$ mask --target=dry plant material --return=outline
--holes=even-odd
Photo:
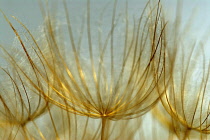
[[[48,113],[57,139],[60,139],[55,120],[51,112],[52,106],[56,105],[66,114],[69,126],[71,121],[77,122],[77,117],[72,117],[75,119],[70,119],[69,113],[95,119],[101,119],[99,134],[95,133],[101,140],[109,139],[112,132],[111,124],[116,123],[109,120],[134,119],[143,115],[151,109],[158,101],[163,92],[157,93],[156,87],[163,74],[165,51],[164,31],[166,24],[162,18],[160,1],[154,5],[149,0],[138,20],[134,19],[133,22],[129,22],[127,4],[125,8],[125,20],[123,32],[119,34],[116,30],[118,26],[117,4],[117,0],[114,1],[113,7],[112,18],[108,33],[104,35],[102,30],[97,32],[98,36],[93,39],[93,30],[101,26],[101,23],[96,27],[91,25],[91,19],[90,0],[87,0],[87,11],[86,18],[82,19],[82,27],[79,35],[73,32],[72,21],[68,11],[67,3],[63,1],[67,25],[66,29],[59,25],[55,15],[50,13],[48,9],[41,8],[45,20],[44,25],[43,39],[37,41],[36,39],[23,23],[14,17],[26,31],[26,35],[21,35],[6,16],[4,15],[7,21],[16,35],[23,52],[19,52],[24,63],[19,61],[14,53],[1,46],[1,48],[6,53],[9,64],[14,71],[13,73],[3,69],[9,77],[13,86],[14,93],[9,95],[16,96],[14,100],[19,103],[14,112],[2,96],[1,101],[6,112],[5,114],[9,124],[18,123],[21,127],[30,121],[34,122],[34,126],[36,126],[34,120],[44,113]],[[31,133],[22,133],[26,134],[25,139],[29,139]],[[40,131],[39,138],[46,139]],[[139,125],[131,133],[133,137]],[[33,94],[37,99],[29,99]],[[81,52],[85,50],[85,57]],[[13,103],[13,98],[8,100]],[[86,132],[87,125],[83,131]],[[3,92],[1,95],[7,96]],[[32,106],[31,102],[36,102]],[[23,127],[23,131],[28,130]],[[74,135],[70,131],[68,134]],[[123,129],[118,131],[122,133]],[[132,29],[128,28],[132,25]],[[17,118],[12,116],[18,116]]]
[[[164,74],[165,80],[158,83],[158,87],[161,91],[165,89],[165,93],[161,97],[161,101],[164,108],[158,107],[159,109],[155,111],[161,114],[165,114],[165,110],[169,113],[170,117],[159,115],[155,116],[172,131],[176,134],[178,138],[183,140],[192,138],[203,139],[207,139],[209,132],[209,115],[210,111],[209,102],[209,94],[210,86],[209,82],[210,66],[210,62],[207,58],[205,54],[203,43],[187,42],[181,38],[180,31],[178,26],[179,22],[176,22],[174,28],[177,32],[173,34],[173,39],[172,43],[167,43],[165,62]],[[171,35],[164,35],[168,37]],[[168,31],[164,32],[167,33]]]
[[[205,57],[202,53],[201,58],[199,58],[197,52],[201,52],[201,50],[194,50],[194,45],[189,53],[185,51],[180,54],[176,56],[171,55],[172,57],[169,62],[168,66],[172,68],[172,70],[170,73],[170,79],[167,84],[165,93],[162,97],[162,103],[166,110],[171,116],[173,121],[174,129],[177,134],[179,138],[187,139],[190,132],[192,130],[202,133],[207,134],[209,133],[209,102],[208,92],[210,87],[209,83],[210,63],[206,63]],[[202,63],[197,63],[199,59]],[[201,139],[202,135],[201,133]]]

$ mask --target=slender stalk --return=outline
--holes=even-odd
[[[27,130],[26,126],[22,126],[23,134],[23,135],[25,139],[25,140],[29,140]]]
[[[106,131],[105,133],[106,126],[107,117],[106,119],[106,117],[102,117],[101,123],[102,123],[101,136],[101,140],[105,140],[105,135]]]
[[[183,140],[185,140],[189,137],[191,130],[189,129],[187,129],[184,135]]]

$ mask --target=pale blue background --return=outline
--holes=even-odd
[[[196,40],[202,40],[206,41],[205,47],[206,49],[206,54],[210,57],[210,0],[186,0],[183,3],[183,11],[182,16],[183,20],[182,24],[185,25],[185,24],[193,13],[193,21],[191,25],[192,27],[190,31],[189,38],[193,38]],[[0,8],[9,18],[15,26],[21,32],[25,32],[18,24],[15,20],[10,17],[15,16],[19,19],[34,33],[42,23],[42,18],[39,5],[37,0],[0,0]],[[12,45],[14,40],[15,36],[13,32],[1,14],[0,15],[0,44],[5,45]],[[165,12],[169,22],[173,22],[175,15],[176,4],[176,0],[161,0],[165,8]],[[77,11],[71,14],[77,15],[81,15],[77,17],[79,18],[84,13],[86,6],[85,0],[70,0],[73,2],[69,6],[71,11]],[[147,0],[129,0],[129,13],[131,14],[138,15],[142,10]],[[92,17],[94,14],[98,14],[98,10],[102,10],[103,4],[108,2],[104,0],[98,0],[98,2],[94,4],[94,9],[92,12]],[[119,0],[119,5],[124,5],[124,0]],[[145,122],[145,124],[149,123],[150,124],[149,120]],[[123,6],[119,6],[119,8],[123,9]],[[148,134],[152,134],[149,131]],[[77,18],[76,16],[72,18]],[[112,10],[109,11],[112,12]],[[188,40],[191,41],[193,40]]]
[[[15,16],[21,20],[30,30],[36,30],[38,27],[42,22],[42,18],[38,2],[38,0],[0,0],[0,9],[11,19],[11,15]],[[182,23],[188,19],[192,13],[193,11],[194,13],[194,19],[193,23],[192,36],[197,36],[198,39],[203,38],[202,36],[204,32],[209,31],[210,31],[210,20],[209,16],[210,12],[210,1],[208,0],[184,0],[183,5],[183,21]],[[2,15],[0,15],[0,44],[5,43],[9,45],[13,39],[14,35],[8,25],[5,21]],[[129,12],[135,14],[141,11],[147,0],[129,0]],[[170,21],[173,21],[174,17],[174,13],[176,5],[176,0],[162,0],[163,5],[164,5]],[[74,3],[76,3],[73,10],[82,11],[80,7],[84,7],[83,12],[85,7],[86,1],[84,0],[66,0]],[[108,0],[98,0],[94,2],[96,8],[98,4],[99,5],[102,5],[108,2]],[[124,4],[124,0],[119,0],[119,5]],[[15,25],[17,23],[13,20],[12,20]]]

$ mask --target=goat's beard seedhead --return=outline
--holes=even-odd
[[[56,137],[58,137],[57,124],[52,117],[54,108],[63,115],[68,114],[66,117],[69,122],[72,122],[68,113],[93,118],[102,119],[102,131],[104,124],[108,127],[112,125],[110,122],[106,122],[106,119],[113,120],[132,119],[143,115],[149,111],[159,100],[164,93],[162,89],[156,87],[159,81],[163,80],[163,76],[165,63],[165,28],[166,24],[162,15],[160,1],[154,7],[148,3],[139,18],[134,20],[131,25],[126,14],[125,23],[118,23],[118,16],[116,10],[117,5],[116,0],[113,7],[112,20],[108,32],[105,34],[103,30],[96,30],[97,26],[90,25],[91,14],[88,0],[86,18],[81,19],[82,23],[81,34],[74,33],[71,18],[68,14],[68,10],[64,1],[64,6],[66,18],[66,26],[60,26],[55,15],[51,15],[48,10],[43,10],[43,14],[45,19],[42,32],[38,40],[31,33],[24,24],[15,18],[25,30],[26,34],[22,35],[18,32],[10,21],[5,17],[16,35],[18,41],[22,50],[16,55],[16,51],[9,52],[5,47],[1,49],[6,53],[11,69],[3,69],[13,86],[13,91],[5,91],[11,93],[11,97],[7,96],[10,102],[19,102],[19,105],[12,109],[13,104],[7,103],[5,98],[1,95],[1,100],[6,113],[4,117],[8,119],[7,122],[13,126],[19,125],[23,134],[26,133],[26,124],[28,127],[28,122],[36,126],[35,120],[44,114],[48,112]],[[44,139],[42,132],[36,127],[39,136]],[[116,30],[120,24],[124,27],[119,31]],[[62,116],[63,121],[66,118]],[[31,137],[27,135],[24,137]]]
[[[196,41],[191,39],[188,32],[186,30],[190,28],[193,25],[188,25],[187,29],[181,30],[178,18],[175,23],[167,26],[166,33],[167,41],[166,56],[165,63],[164,80],[158,83],[158,89],[165,89],[165,94],[161,98],[161,102],[164,108],[164,109],[157,105],[160,114],[165,114],[167,111],[171,117],[164,117],[160,115],[154,115],[158,118],[173,132],[181,139],[185,139],[189,137],[194,137],[199,138],[207,136],[209,133],[209,89],[210,91],[209,78],[210,64],[206,54],[207,54],[204,45],[206,43]],[[163,120],[169,120],[164,122]],[[176,32],[171,32],[173,30]],[[176,17],[179,18],[179,16]]]
[[[45,13],[46,16],[44,26],[44,37],[38,41],[31,34],[25,26],[20,22],[27,32],[29,44],[26,43],[15,29],[12,24],[8,21],[15,32],[23,50],[23,56],[26,61],[24,64],[20,64],[14,59],[12,54],[8,54],[16,72],[28,87],[34,92],[39,95],[47,101],[58,106],[65,110],[79,115],[88,116],[94,118],[101,118],[105,117],[114,120],[134,118],[143,115],[157,103],[162,93],[157,94],[156,86],[162,74],[164,62],[164,33],[165,23],[161,16],[161,7],[159,3],[153,8],[149,8],[148,3],[139,19],[134,21],[132,30],[128,29],[129,21],[124,22],[125,28],[123,32],[119,34],[115,29],[118,25],[115,20],[116,15],[116,5],[114,5],[112,19],[112,23],[109,32],[104,39],[99,37],[104,32],[99,32],[98,38],[91,38],[93,33],[91,31],[95,28],[90,25],[91,16],[89,9],[89,1],[87,7],[87,19],[83,19],[87,26],[84,31],[87,35],[82,34],[78,36],[72,32],[71,20],[66,9],[66,13],[67,27],[64,29],[56,23],[56,19],[52,19],[50,13]],[[62,30],[68,30],[68,37],[63,37]],[[85,57],[80,54],[81,50],[87,50]],[[69,37],[70,42],[66,42],[62,39]],[[75,38],[82,38],[79,42],[75,42]],[[122,40],[125,43],[117,43]],[[84,43],[82,40],[85,36]],[[145,13],[147,9],[149,12]]]
[[[25,25],[15,18],[25,30],[25,35],[18,32],[12,23],[5,17],[15,34],[18,45],[10,51],[6,48],[1,47],[6,56],[10,68],[2,68],[2,73],[6,74],[5,83],[1,84],[2,88],[2,92],[0,95],[1,106],[0,104],[0,127],[2,131],[0,134],[7,138],[27,139],[31,137],[39,139],[47,137],[68,139],[92,139],[101,137],[101,139],[116,138],[133,138],[135,133],[140,128],[141,120],[139,117],[151,110],[160,100],[164,108],[156,110],[155,116],[172,131],[180,138],[184,139],[195,132],[209,134],[209,85],[209,75],[210,65],[208,64],[202,44],[192,42],[185,45],[184,39],[180,35],[179,20],[171,27],[166,27],[165,19],[162,13],[162,8],[159,1],[155,6],[151,1],[147,3],[140,16],[130,21],[127,4],[125,7],[125,17],[119,16],[117,10],[117,0],[113,3],[111,19],[109,24],[103,23],[103,13],[100,15],[98,24],[93,24],[95,20],[92,15],[93,13],[90,8],[90,1],[87,0],[86,14],[81,20],[81,28],[77,25],[73,24],[72,16],[68,14],[67,4],[64,1],[64,6],[65,24],[60,25],[60,20],[48,9],[41,8],[44,16],[44,24],[38,38],[29,31]],[[119,133],[126,133],[120,127],[129,129],[130,135],[124,135]],[[53,128],[53,134],[47,134],[46,128]],[[166,111],[170,115],[167,117],[160,117]],[[94,125],[94,131],[90,131],[91,125]],[[45,127],[40,128],[44,119]],[[83,129],[81,132],[77,132],[80,128],[80,124]],[[75,32],[75,27],[77,27],[79,32]],[[138,125],[134,124],[137,119]],[[101,134],[98,133],[101,127]],[[63,133],[62,136],[57,133]]]

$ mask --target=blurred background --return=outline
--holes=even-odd
[[[190,42],[195,41],[201,41],[204,45],[206,53],[208,59],[210,59],[210,20],[209,16],[210,10],[210,0],[180,0],[182,7],[179,9],[182,16],[181,19],[181,27],[190,27],[185,40]],[[35,34],[39,32],[43,22],[42,12],[41,14],[39,0],[0,0],[0,8],[2,11],[9,19],[20,33],[25,33],[24,29],[10,16],[15,16],[22,22],[23,22],[30,31]],[[93,24],[97,24],[97,23],[97,18],[104,6],[106,11],[104,15],[104,21],[103,25],[109,25],[110,23],[113,2],[110,0],[91,0],[91,16],[96,19],[96,20],[93,20]],[[86,0],[67,0],[71,18],[74,19],[72,24],[75,24],[74,28],[79,28],[80,25],[77,25],[77,21],[83,17],[86,10]],[[15,36],[12,30],[4,18],[2,14],[0,14],[0,44],[5,46],[12,46],[15,38]],[[177,0],[161,0],[163,7],[163,11],[166,16],[166,20],[170,23],[174,23],[177,11],[176,10]],[[128,5],[129,18],[138,17],[141,13],[144,7],[148,0],[129,0]],[[149,137],[153,130],[151,129],[155,126],[150,125],[154,122],[151,119],[151,114],[147,114],[144,117],[145,121],[143,121],[144,130]],[[124,14],[125,10],[125,0],[118,0],[118,8],[119,14]],[[61,22],[65,22],[63,13],[62,8],[58,8],[54,10],[60,19],[61,17]],[[156,131],[161,131],[164,129],[158,124],[161,129],[157,129]],[[58,7],[63,5],[55,5]]]

